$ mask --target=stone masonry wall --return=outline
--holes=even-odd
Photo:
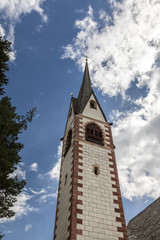
[[[54,239],[55,240],[128,240],[127,234],[122,203],[117,170],[114,152],[114,148],[111,131],[109,124],[105,122],[98,112],[93,109],[92,117],[81,115],[71,116],[72,120],[68,121],[64,141],[65,143],[68,132],[72,129],[72,143],[70,149],[64,157],[64,146],[63,149],[60,176],[58,196],[56,217]],[[92,122],[96,123],[101,129],[103,134],[104,146],[90,142],[85,140],[85,129],[87,124]],[[95,175],[94,170],[95,165],[99,167],[99,175]],[[67,182],[66,179],[66,173],[67,175]]]
[[[160,238],[160,197],[156,200],[140,213],[132,219],[130,221],[128,224],[127,228],[128,230],[128,239],[131,240],[159,240]]]
[[[77,141],[79,145],[78,162],[78,180],[77,182],[78,186],[77,190],[78,194],[77,199],[81,203],[76,205],[77,213],[77,222],[76,229],[78,230],[77,237],[72,239],[83,240],[103,240],[101,239],[110,240],[128,240],[127,235],[125,223],[122,203],[120,191],[117,171],[115,159],[114,154],[114,147],[112,139],[110,125],[103,122],[86,117],[80,116],[79,133]],[[89,142],[85,140],[85,127],[89,122],[94,122],[101,128],[103,132],[103,136],[105,140],[105,145],[103,146]],[[94,169],[94,165],[98,166],[100,170],[100,174],[96,176],[93,170]]]
[[[70,126],[67,126],[66,130],[66,134],[64,140],[64,144],[62,153],[61,166],[60,170],[59,187],[58,193],[57,206],[55,224],[54,240],[66,240],[69,236],[70,219],[71,209],[71,198],[72,180],[73,166],[73,162],[74,136],[74,118],[73,120],[70,124]],[[65,143],[67,136],[68,133],[71,128],[72,130],[72,143],[66,155],[64,156],[65,147]]]

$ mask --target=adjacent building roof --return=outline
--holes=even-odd
[[[128,239],[131,240],[160,240],[160,198],[159,198],[150,205],[143,211],[135,217],[129,222],[127,227],[128,235]]]

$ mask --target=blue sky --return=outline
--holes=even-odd
[[[14,207],[16,213],[15,217],[9,220],[3,219],[0,224],[0,231],[6,234],[4,240],[52,239],[53,235],[60,153],[61,148],[60,139],[63,135],[69,106],[71,92],[76,97],[81,85],[85,60],[84,56],[89,55],[89,65],[91,78],[95,92],[108,120],[114,123],[112,129],[116,151],[116,155],[126,218],[127,222],[160,195],[160,163],[159,159],[160,153],[160,131],[159,124],[160,116],[159,112],[160,100],[159,94],[160,90],[160,14],[160,4],[158,0],[125,0],[121,1],[111,0],[99,0],[95,1],[83,0],[79,1],[71,0],[27,0],[0,0],[0,34],[13,42],[13,51],[11,55],[10,69],[8,73],[9,83],[5,92],[12,98],[12,102],[17,108],[18,113],[23,114],[31,108],[37,106],[36,116],[26,131],[21,134],[20,139],[24,144],[25,148],[21,151],[22,161],[18,168],[17,173],[21,178],[26,178],[27,184]]]

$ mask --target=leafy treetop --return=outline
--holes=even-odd
[[[12,106],[11,99],[7,96],[3,97],[4,93],[4,85],[8,85],[8,80],[5,73],[7,71],[9,71],[9,67],[8,63],[9,59],[9,54],[11,51],[11,44],[9,41],[5,40],[0,36],[0,95],[2,96],[0,100],[0,218],[10,218],[15,215],[14,208],[12,208],[17,199],[18,194],[20,194],[22,190],[26,183],[25,180],[19,178],[14,170],[17,170],[17,164],[20,163],[21,158],[19,153],[24,146],[19,141],[19,134],[21,134],[23,130],[26,130],[28,122],[31,122],[35,114],[36,108],[32,109],[24,115],[20,115],[16,113],[16,107]],[[0,239],[4,236],[0,235]]]

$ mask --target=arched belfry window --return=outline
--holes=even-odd
[[[70,130],[67,136],[67,137],[65,145],[65,150],[64,154],[65,156],[68,151],[71,145],[72,137],[72,130]]]
[[[91,123],[87,125],[86,128],[86,140],[89,141],[99,144],[103,145],[104,144],[103,141],[103,136],[102,131],[95,123]]]

